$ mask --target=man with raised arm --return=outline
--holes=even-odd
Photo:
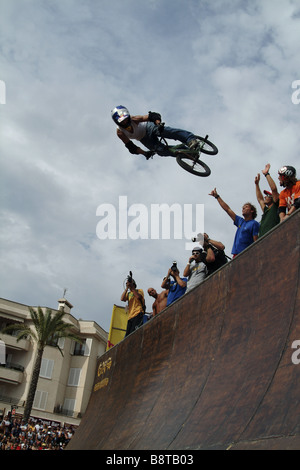
[[[264,197],[262,193],[259,186],[260,180],[260,176],[259,172],[255,178],[256,195],[257,199],[263,212],[262,218],[261,219],[259,232],[258,236],[259,238],[266,234],[270,230],[279,223],[278,206],[279,208],[279,195],[276,184],[270,174],[270,164],[267,164],[262,172],[266,179],[268,183],[269,187],[271,191],[265,190],[263,191]]]
[[[259,227],[259,223],[253,219],[256,219],[257,213],[255,206],[248,202],[243,205],[242,210],[242,217],[235,214],[235,213],[225,201],[221,197],[217,191],[215,187],[209,195],[213,196],[217,200],[219,204],[222,208],[230,217],[233,220],[234,224],[237,228],[232,249],[233,258],[240,253],[246,248],[256,241],[258,237]]]

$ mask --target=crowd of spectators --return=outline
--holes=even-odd
[[[7,450],[63,450],[71,439],[75,431],[74,426],[70,425],[61,426],[56,423],[51,423],[51,426],[47,423],[40,420],[29,419],[27,424],[20,418],[15,418],[8,415],[5,416],[0,425],[0,451]]]
[[[143,289],[137,289],[137,284],[131,277],[127,279],[126,287],[121,297],[121,301],[128,302],[128,320],[126,336],[144,323],[144,317],[151,318],[202,282],[208,276],[225,264],[229,258],[225,253],[225,247],[221,241],[211,240],[207,233],[199,234],[192,241],[198,241],[200,246],[195,246],[183,272],[183,277],[180,277],[180,272],[175,261],[160,286],[164,289],[160,294],[152,287],[148,287],[148,294],[155,299],[150,314],[145,315],[145,302]],[[279,192],[275,182],[270,174],[270,166],[269,162],[262,171],[271,190],[261,191],[259,186],[260,174],[255,177],[256,197],[263,212],[262,218],[260,223],[256,221],[257,213],[256,207],[248,201],[242,207],[242,215],[237,215],[214,188],[209,195],[214,197],[222,208],[230,217],[236,227],[236,231],[232,248],[232,259],[277,225],[287,219],[296,210],[300,208],[300,181],[296,177],[296,169],[291,166],[283,166],[278,172],[278,180],[283,190]]]

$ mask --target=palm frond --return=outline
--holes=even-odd
[[[14,323],[7,326],[1,330],[1,333],[6,334],[6,333],[10,333],[12,331],[17,331],[17,335],[16,336],[17,342],[23,339],[31,338],[36,341],[37,339],[35,332],[28,326],[23,324],[18,323]]]

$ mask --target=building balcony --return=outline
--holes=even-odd
[[[24,371],[24,367],[20,365],[11,363],[8,363],[4,364],[0,364],[0,382],[4,382],[17,385],[21,383],[22,383],[23,379]]]
[[[9,334],[2,334],[1,332],[1,339],[5,344],[6,348],[11,348],[20,351],[28,351],[30,346],[30,341],[26,339],[22,339],[18,341],[17,340],[16,336]]]

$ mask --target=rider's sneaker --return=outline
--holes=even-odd
[[[192,150],[197,150],[198,147],[201,141],[197,138],[194,138],[188,142],[188,147]]]

